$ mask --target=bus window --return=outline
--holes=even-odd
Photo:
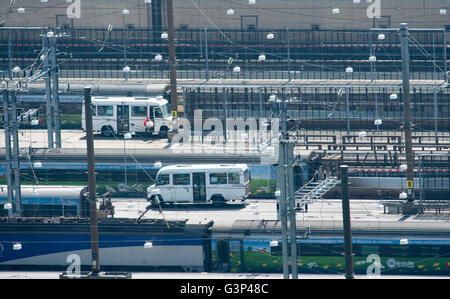
[[[173,174],[173,185],[190,185],[190,174]]]
[[[171,116],[170,115],[168,104],[165,104],[161,106],[161,109],[163,118],[167,118]]]
[[[240,184],[240,174],[238,173],[228,173],[228,183],[231,184]]]
[[[133,117],[147,117],[147,107],[145,106],[132,106],[131,115]]]
[[[244,173],[244,183],[248,183],[250,180],[250,174],[249,170],[245,170]]]
[[[160,118],[162,118],[162,113],[160,108],[156,107],[155,106],[154,111],[155,119]]]
[[[150,106],[150,111],[149,115],[151,120],[154,120],[154,107],[152,106]]]
[[[102,106],[98,105],[97,108],[97,116],[113,116],[113,106]]]
[[[210,176],[210,184],[227,184],[227,174],[225,173],[211,173]]]
[[[162,175],[158,175],[156,182],[156,185],[160,186],[163,185],[168,185],[169,183],[169,175],[167,174],[160,174]]]

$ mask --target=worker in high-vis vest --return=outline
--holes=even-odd
[[[147,118],[144,122],[144,125],[146,132],[150,131],[152,127],[153,128],[154,127],[154,123],[151,119]]]

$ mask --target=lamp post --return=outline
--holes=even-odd
[[[129,10],[128,9],[124,9],[123,11],[122,9],[123,23],[123,35],[124,53],[124,69],[123,69],[125,81],[129,80],[128,79],[128,74],[130,69],[127,65],[127,30],[125,26],[125,15],[127,15],[129,14]]]
[[[408,194],[407,202],[412,203],[414,200],[414,188],[413,184],[414,176],[414,153],[412,147],[412,133],[411,114],[410,91],[410,86],[409,82],[410,78],[410,74],[409,59],[408,26],[405,22],[400,25],[401,43],[402,65],[403,79],[403,94],[404,116],[404,131],[405,145],[407,168],[407,196]]]

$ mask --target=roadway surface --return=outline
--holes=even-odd
[[[110,149],[117,149],[119,151],[138,149],[167,149],[170,145],[167,139],[162,139],[156,135],[152,136],[146,136],[142,134],[133,134],[131,139],[126,139],[122,136],[104,137],[98,133],[94,133],[94,142],[95,148]],[[25,129],[19,131],[19,148],[48,148],[48,139],[47,130],[43,129]],[[326,142],[330,144],[332,135],[336,137],[336,144],[342,144],[342,136],[348,135],[346,130],[305,130],[303,129],[298,131],[299,143],[303,142],[305,135],[315,135],[315,137],[310,139],[312,145],[316,142]],[[86,148],[86,133],[81,130],[61,130],[62,149],[82,149]],[[402,132],[390,131],[376,131],[374,132],[368,132],[367,136],[398,136],[402,136]],[[413,136],[421,136],[428,137],[427,139],[434,140],[434,132],[414,132]],[[450,132],[438,132],[443,141],[450,142]],[[4,131],[0,130],[0,148],[4,148],[5,144]],[[351,131],[351,136],[358,136],[359,131]]]
[[[271,199],[253,199],[247,201],[243,204],[239,202],[227,204],[225,207],[214,207],[208,204],[179,204],[162,206],[162,214],[157,206],[149,210],[142,218],[154,218],[172,220],[181,220],[188,219],[192,221],[199,221],[212,220],[216,222],[224,222],[240,220],[277,220],[276,201]],[[413,225],[424,223],[433,223],[450,224],[450,213],[443,213],[439,214],[427,213],[420,215],[405,216],[401,214],[392,214],[384,213],[383,208],[377,200],[364,200],[352,199],[350,205],[352,222],[370,222],[374,224],[385,222],[400,222]],[[297,221],[328,222],[342,223],[342,205],[341,200],[327,199],[322,199],[308,206],[308,212],[298,211],[296,214]],[[146,208],[149,204],[145,199],[113,199],[112,202],[115,208],[115,217],[120,218],[137,218],[145,212]]]

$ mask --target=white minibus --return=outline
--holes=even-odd
[[[205,165],[200,164],[196,165],[176,165],[163,167],[158,171],[155,184],[151,186],[147,189],[147,199],[154,204],[158,202],[165,203],[211,203],[215,205],[220,205],[230,201],[245,201],[248,197],[250,193],[250,172],[247,164],[213,164]]]
[[[167,137],[168,132],[172,129],[172,117],[169,112],[168,101],[161,96],[152,98],[148,97],[92,97],[92,106],[93,132],[100,132],[103,136],[108,137],[114,134],[118,134],[142,132],[146,132],[158,134],[163,138]],[[85,130],[85,112],[83,103],[82,110],[82,129]]]

